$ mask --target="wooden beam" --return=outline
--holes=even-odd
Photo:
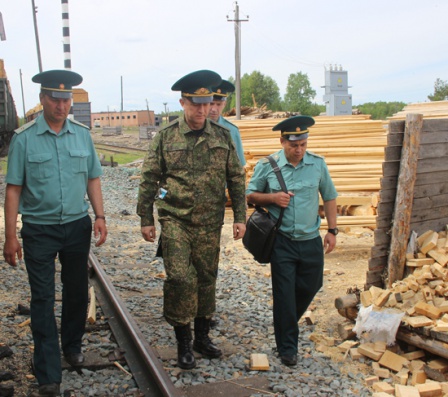
[[[410,232],[410,222],[412,210],[413,191],[417,172],[418,154],[420,143],[420,138],[423,122],[423,115],[419,114],[408,114],[406,117],[406,123],[404,137],[397,188],[397,194],[395,204],[390,251],[388,258],[388,286],[391,287],[394,282],[403,278],[405,262],[406,262],[406,250]]]

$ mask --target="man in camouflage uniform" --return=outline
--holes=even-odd
[[[211,87],[219,85],[221,77],[213,71],[203,70],[187,74],[173,85],[172,91],[181,91],[180,102],[184,110],[184,115],[160,130],[151,144],[143,165],[138,199],[137,212],[141,219],[141,230],[144,240],[154,242],[156,235],[152,205],[156,202],[161,229],[162,247],[165,269],[167,276],[164,286],[164,317],[174,328],[178,345],[178,366],[184,369],[194,368],[196,364],[192,349],[190,323],[194,319],[194,350],[210,358],[218,358],[223,354],[209,339],[210,319],[215,309],[215,295],[224,207],[226,183],[231,198],[234,215],[233,235],[235,240],[242,238],[245,232],[246,210],[245,187],[245,174],[228,130],[207,118],[213,95]]]

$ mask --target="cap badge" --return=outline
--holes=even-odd
[[[61,83],[60,85],[59,83],[59,89],[63,90],[64,88],[65,90],[65,85]]]
[[[207,88],[203,87],[201,88],[200,88],[193,93],[197,95],[202,95],[209,94],[210,92]]]

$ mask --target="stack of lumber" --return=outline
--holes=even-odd
[[[370,115],[354,115],[352,116],[321,116],[315,117],[316,124],[311,128],[308,143],[308,150],[324,157],[339,195],[337,202],[338,206],[357,207],[362,207],[366,210],[354,216],[338,216],[338,226],[358,226],[375,227],[375,211],[382,173],[382,166],[384,159],[384,149],[387,143],[387,132],[388,122],[381,120],[371,120]],[[281,149],[280,138],[280,133],[272,131],[272,127],[282,120],[278,118],[259,120],[236,120],[230,119],[240,130],[247,163],[247,180],[252,176],[255,165],[260,159]],[[326,227],[325,220],[321,226]]]
[[[2,59],[0,59],[0,78],[5,79],[3,78],[7,78],[6,72],[4,66],[4,60]]]
[[[405,106],[403,110],[394,114],[388,119],[405,119],[408,113],[421,114],[426,118],[448,118],[448,101],[432,101],[434,102],[429,102],[415,103]]]

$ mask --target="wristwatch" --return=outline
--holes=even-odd
[[[328,233],[330,233],[336,236],[339,232],[339,230],[336,226],[336,228],[332,228],[328,229]]]

